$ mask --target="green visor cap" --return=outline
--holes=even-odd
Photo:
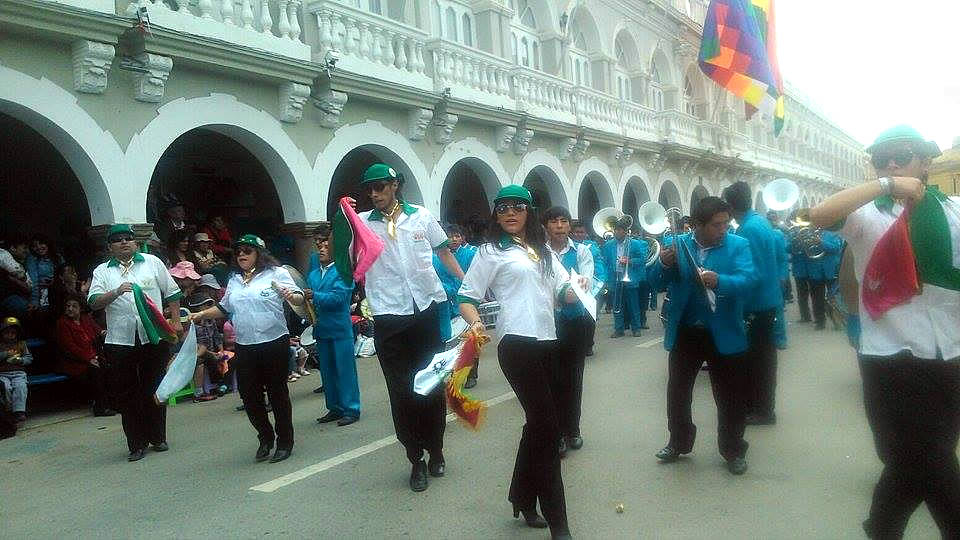
[[[512,184],[503,187],[499,190],[494,200],[495,204],[500,201],[506,199],[518,199],[532,205],[532,197],[530,191],[526,188],[520,185]]]
[[[361,182],[361,184],[365,184],[385,181],[398,180],[399,176],[396,170],[385,164],[381,163],[377,163],[367,168],[363,175]]]
[[[236,246],[242,245],[246,245],[262,249],[266,249],[266,245],[264,241],[259,237],[253,234],[245,234],[238,239],[234,244]]]
[[[108,240],[113,237],[118,235],[127,234],[133,236],[134,234],[132,227],[128,224],[113,224],[108,231],[107,238]]]
[[[866,152],[873,154],[879,146],[885,145],[890,143],[905,142],[915,142],[920,143],[925,150],[928,157],[936,157],[942,154],[937,144],[932,141],[926,141],[922,135],[917,130],[910,126],[906,125],[899,125],[888,129],[881,133],[875,140],[872,145],[866,148]]]

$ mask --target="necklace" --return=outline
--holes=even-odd
[[[518,245],[526,250],[527,255],[531,260],[535,262],[539,262],[540,258],[536,251],[525,243],[517,236],[512,236],[512,240]]]
[[[248,271],[243,271],[242,280],[245,285],[249,284],[252,280],[256,272],[256,267]]]
[[[387,232],[391,239],[396,239],[396,220],[398,216],[401,205],[398,199],[392,208],[389,212],[385,212],[384,215],[387,221]]]

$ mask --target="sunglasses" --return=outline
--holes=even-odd
[[[369,184],[367,187],[367,192],[372,192],[370,191],[379,192],[383,191],[385,187],[391,184],[393,182],[379,182],[377,183]]]
[[[115,237],[111,239],[110,238],[110,243],[115,244],[115,243],[132,242],[134,241],[134,237],[130,236],[121,236],[119,237]]]
[[[912,149],[906,148],[896,150],[881,154],[878,154],[875,158],[875,163],[882,163],[885,167],[891,160],[899,167],[903,167],[909,164],[917,155]]]
[[[248,255],[253,253],[257,250],[251,247],[239,247],[238,250],[239,253],[244,255]]]
[[[516,202],[514,203],[499,203],[494,207],[495,211],[498,215],[506,214],[510,209],[518,213],[525,212],[529,207],[528,203],[520,202]]]

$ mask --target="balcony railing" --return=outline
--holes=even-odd
[[[175,7],[171,8],[163,0],[135,0],[127,5],[125,12],[131,15],[139,8],[146,8],[151,25],[237,44],[300,60],[310,60],[310,46],[301,41],[301,0],[199,0],[192,2],[181,0],[170,3]]]
[[[560,122],[573,123],[577,122],[576,111],[573,96],[573,84],[566,80],[542,72],[519,66],[515,66],[512,72],[514,98],[517,104],[517,109],[537,117],[553,119]]]
[[[435,91],[443,91],[449,87],[452,96],[495,107],[514,108],[515,102],[511,82],[511,72],[514,66],[506,60],[491,54],[443,39],[435,39],[427,43],[426,49],[430,53],[431,65]]]

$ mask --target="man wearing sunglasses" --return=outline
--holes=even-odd
[[[815,226],[839,228],[853,257],[854,273],[861,286],[860,313],[867,310],[868,291],[889,292],[889,285],[873,277],[865,279],[870,264],[889,264],[881,279],[915,265],[922,285],[906,302],[895,302],[884,312],[877,312],[875,303],[868,303],[876,316],[861,316],[861,331],[858,351],[866,415],[874,436],[877,453],[884,466],[874,492],[868,519],[862,525],[870,538],[901,538],[911,513],[924,501],[945,538],[960,538],[960,468],[956,452],[960,428],[960,291],[954,282],[930,282],[929,272],[938,268],[941,259],[956,272],[956,249],[949,240],[923,245],[929,235],[946,233],[951,239],[960,236],[960,210],[933,187],[925,186],[931,159],[941,154],[935,143],[926,140],[910,126],[898,126],[883,132],[867,150],[879,178],[834,194],[809,212]],[[901,214],[909,210],[909,230],[926,230],[927,236],[919,238],[907,235],[916,256],[912,257],[901,249],[894,255],[877,252],[883,259],[873,260],[874,250],[889,232],[894,232]],[[923,217],[939,213],[939,219],[924,222]],[[933,221],[940,222],[936,228],[926,226]]]
[[[109,229],[107,240],[111,258],[94,269],[87,301],[93,311],[105,309],[107,331],[104,348],[104,355],[113,391],[117,396],[129,452],[128,461],[136,461],[143,458],[149,444],[157,452],[166,451],[165,408],[156,404],[153,396],[168,359],[168,346],[162,341],[151,342],[139,313],[133,286],[137,285],[156,306],[168,306],[171,313],[179,313],[181,291],[161,260],[154,255],[139,253],[132,229],[128,224],[116,224]],[[182,330],[179,317],[174,316],[169,322],[178,333]]]
[[[374,317],[375,345],[388,390],[396,433],[412,465],[410,487],[414,492],[427,489],[427,472],[436,478],[444,475],[445,463],[442,451],[446,410],[442,388],[426,397],[413,393],[413,376],[424,367],[442,347],[438,306],[447,300],[442,284],[433,266],[433,253],[437,255],[450,274],[462,281],[464,274],[448,247],[448,238],[434,216],[425,208],[402,201],[399,193],[403,179],[392,167],[378,162],[365,171],[360,185],[369,193],[374,209],[358,214],[368,227],[384,241],[384,250],[367,272],[365,290]],[[422,460],[425,450],[430,455],[429,466]]]

